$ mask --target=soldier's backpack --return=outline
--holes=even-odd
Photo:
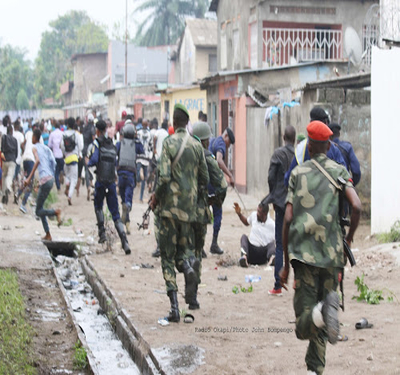
[[[63,136],[64,146],[66,152],[71,152],[75,149],[76,145],[75,138],[75,134],[72,134],[68,136],[66,135]]]

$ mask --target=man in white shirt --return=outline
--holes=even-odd
[[[242,223],[246,226],[252,225],[250,236],[242,235],[241,240],[241,257],[239,261],[240,266],[244,267],[248,267],[248,264],[264,264],[270,261],[271,257],[275,255],[275,223],[268,214],[268,205],[259,204],[257,210],[252,212],[247,219],[241,212],[241,209],[238,203],[234,202],[234,209]]]
[[[65,195],[67,196],[69,205],[72,205],[72,198],[76,185],[78,181],[78,163],[83,147],[82,140],[79,136],[75,129],[75,119],[71,117],[67,119],[67,123],[68,129],[64,132],[63,139],[61,142],[61,148],[63,152],[65,165],[64,167],[65,175],[65,184],[66,182]]]
[[[142,124],[143,128],[137,131],[137,137],[142,144],[144,150],[144,154],[137,155],[136,163],[137,165],[137,181],[141,181],[140,188],[140,202],[143,203],[143,198],[145,186],[148,174],[148,169],[150,161],[153,155],[153,144],[151,135],[149,129],[148,130],[149,121],[148,119],[144,119]]]
[[[154,137],[154,152],[157,163],[161,156],[163,143],[164,139],[169,136],[168,131],[168,121],[164,120],[161,126],[161,128],[156,131]]]
[[[13,137],[17,139],[18,145],[18,155],[16,161],[16,166],[15,170],[14,179],[16,181],[16,185],[19,186],[19,180],[20,170],[22,159],[22,146],[25,140],[24,134],[21,131],[21,126],[19,121],[14,122],[14,128]],[[14,199],[16,202],[17,200],[17,193]]]

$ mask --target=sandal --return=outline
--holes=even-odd
[[[191,314],[186,314],[183,320],[184,323],[193,323],[195,319],[193,315]]]
[[[369,324],[367,319],[366,318],[362,318],[360,321],[355,324],[355,328],[358,329],[372,328],[373,326],[373,324]]]

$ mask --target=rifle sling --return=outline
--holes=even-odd
[[[319,170],[330,182],[334,187],[340,191],[342,191],[342,188],[332,177],[315,159],[311,159],[311,161]]]
[[[178,153],[173,161],[171,166],[171,170],[173,170],[180,159],[184,151],[186,145],[190,136],[189,135],[187,132],[185,136],[183,139],[183,141],[178,152]]]

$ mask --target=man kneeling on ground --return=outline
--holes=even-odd
[[[257,210],[252,212],[247,219],[241,212],[241,209],[238,203],[234,202],[234,207],[235,211],[242,223],[246,226],[252,225],[249,237],[244,234],[241,238],[241,257],[239,261],[240,266],[244,267],[248,267],[248,264],[264,264],[270,261],[271,257],[275,255],[275,223],[268,215],[269,210],[268,205],[259,204]]]

